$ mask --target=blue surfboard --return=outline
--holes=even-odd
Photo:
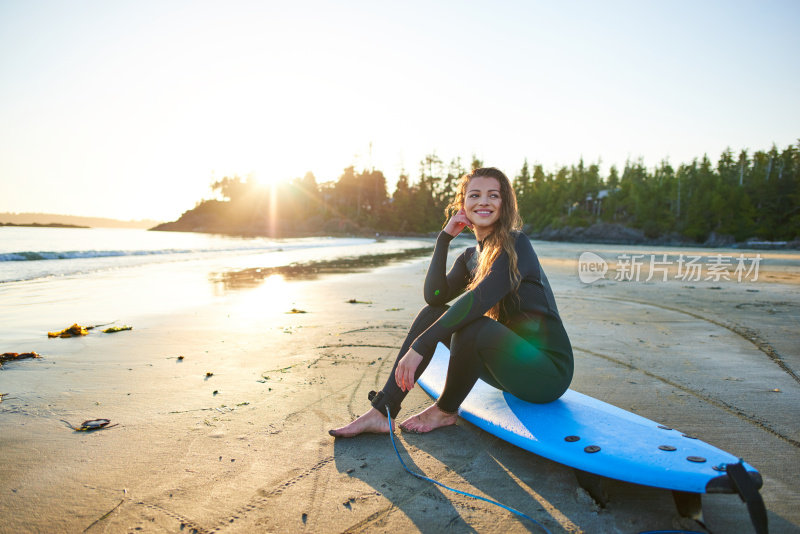
[[[459,409],[459,415],[481,429],[521,448],[583,472],[623,481],[692,494],[738,492],[736,484],[726,472],[728,466],[739,463],[758,489],[761,485],[761,478],[757,470],[729,453],[681,432],[570,389],[558,400],[545,404],[535,404],[520,400],[479,380]],[[430,395],[438,399],[444,386],[449,358],[449,350],[440,342],[430,363],[417,383]]]

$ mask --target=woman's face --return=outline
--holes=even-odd
[[[464,202],[464,210],[467,217],[472,223],[475,226],[487,229],[491,228],[500,218],[502,200],[499,181],[495,178],[482,176],[478,176],[471,179],[467,186],[466,196]]]

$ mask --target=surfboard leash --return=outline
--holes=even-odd
[[[400,462],[404,469],[410,474],[417,478],[430,482],[453,492],[469,497],[490,503],[502,508],[530,521],[541,528],[548,534],[553,534],[543,524],[524,513],[496,501],[477,495],[473,494],[450,487],[436,480],[410,470],[400,455],[393,436],[391,416],[389,407],[386,406],[387,415],[390,427],[390,436],[393,447]]]

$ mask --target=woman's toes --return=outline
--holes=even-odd
[[[336,437],[345,437],[346,435],[345,427],[341,428],[335,429],[332,429],[328,431],[331,436]]]
[[[425,433],[444,426],[448,426],[456,423],[457,419],[457,415],[453,415],[442,412],[433,406],[420,413],[408,419],[400,424],[400,428],[404,431],[412,433]]]
[[[336,429],[331,429],[327,432],[332,436],[337,437],[348,437],[353,434],[349,430],[349,426]]]
[[[421,427],[418,416],[413,416],[400,425],[402,430],[407,432],[414,433],[421,433]]]
[[[361,432],[357,425],[358,419],[345,426],[335,429],[328,430],[330,435],[336,437],[351,437]]]

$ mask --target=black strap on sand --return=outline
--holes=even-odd
[[[750,516],[753,525],[757,534],[768,534],[768,520],[765,505],[756,485],[745,469],[741,459],[738,463],[731,463],[726,465],[726,472],[741,499],[746,503]]]

